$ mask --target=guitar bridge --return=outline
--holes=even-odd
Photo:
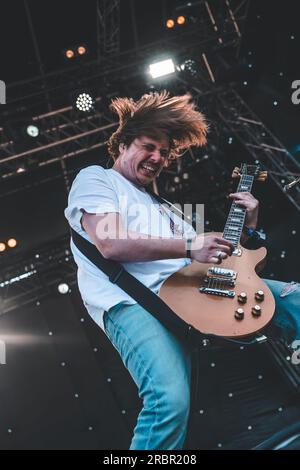
[[[210,282],[216,282],[221,285],[230,286],[228,287],[233,287],[235,286],[235,282],[234,280],[230,278],[226,278],[213,276],[209,276],[204,279],[204,283],[207,284]]]
[[[214,267],[212,267],[208,269],[208,275],[220,277],[223,279],[236,279],[237,275],[238,274],[234,271],[229,269]]]
[[[199,292],[202,293],[212,295],[221,296],[229,298],[234,298],[235,296],[235,292],[236,291],[219,289],[207,287],[201,287],[200,289],[199,287]]]

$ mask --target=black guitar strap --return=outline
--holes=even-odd
[[[208,337],[208,335],[204,335],[199,331],[177,316],[169,306],[158,296],[127,271],[124,268],[119,262],[104,258],[96,246],[84,238],[71,228],[71,235],[74,243],[80,252],[86,256],[90,261],[106,274],[111,282],[117,285],[158,320],[169,330],[180,339],[188,342],[193,346],[199,345],[203,339]]]

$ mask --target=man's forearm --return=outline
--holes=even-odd
[[[186,257],[186,245],[184,239],[176,238],[170,238],[156,237],[135,232],[129,231],[130,232],[125,232],[117,238],[107,238],[104,243],[103,240],[98,240],[96,244],[99,250],[106,258],[121,262],[138,262],[165,259],[173,259]]]

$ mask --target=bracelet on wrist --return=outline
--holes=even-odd
[[[189,238],[185,240],[186,248],[186,256],[187,258],[191,258],[191,246],[194,239],[193,238]]]

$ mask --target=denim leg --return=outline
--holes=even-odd
[[[190,403],[190,384],[191,362],[190,351],[186,348],[156,319],[138,304],[127,306],[119,304],[106,313],[104,318],[105,332],[120,355],[125,366],[129,371],[138,388],[139,395],[143,400],[143,407],[138,417],[130,449],[135,450],[157,450],[182,449],[186,437]]]
[[[276,310],[271,323],[266,329],[266,333],[273,337],[282,338],[289,343],[295,340],[300,340],[300,283],[287,283],[279,281],[263,279],[264,280],[272,292],[276,302]]]

